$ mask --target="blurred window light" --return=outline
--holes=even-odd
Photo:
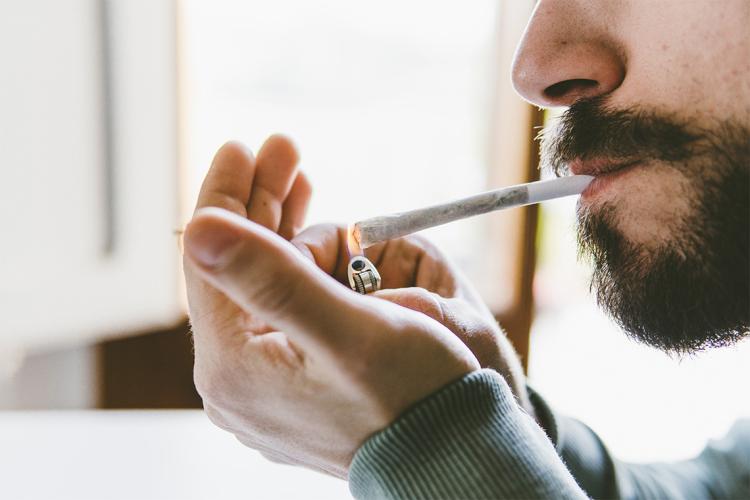
[[[486,189],[487,166],[485,142],[490,121],[495,64],[492,58],[497,2],[493,0],[459,3],[389,0],[373,4],[336,0],[309,2],[298,0],[211,1],[185,0],[182,5],[182,47],[185,148],[191,203],[216,149],[228,139],[242,140],[255,150],[270,133],[281,132],[293,137],[301,150],[301,167],[310,175],[315,191],[308,223],[335,221],[345,223],[361,218],[440,202]],[[473,276],[482,277],[474,259],[486,236],[480,221],[472,220],[429,231],[427,235]]]

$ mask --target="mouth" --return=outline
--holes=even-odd
[[[643,165],[642,160],[637,159],[619,160],[621,161],[605,158],[598,158],[591,160],[582,160],[578,158],[569,163],[569,168],[572,174],[578,175],[581,174],[594,176],[595,178],[581,194],[582,199],[590,198],[616,183],[621,178],[639,166]]]

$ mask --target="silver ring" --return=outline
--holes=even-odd
[[[380,289],[381,283],[381,278],[379,273],[371,261],[363,256],[355,256],[350,261],[348,267],[348,276],[350,285],[353,290],[361,294],[366,294],[374,292]]]

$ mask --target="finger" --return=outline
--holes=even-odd
[[[453,268],[446,257],[436,248],[426,240],[417,236],[412,236],[389,241],[367,248],[365,254],[377,267],[382,278],[382,289],[398,289],[412,287],[423,288],[445,297],[463,296],[456,277],[460,275],[459,271]],[[301,232],[292,241],[304,255],[310,258],[323,270],[343,283],[348,282],[347,265],[350,258],[347,243],[347,228],[341,225],[324,224],[310,227]]]
[[[249,198],[255,172],[255,160],[250,150],[240,143],[236,142],[227,142],[217,152],[202,185],[196,206],[196,210],[206,207],[217,207],[225,209],[242,216],[246,216],[246,208]]]
[[[480,362],[481,366],[493,368],[503,374],[516,373],[513,359],[515,352],[496,322],[489,322],[464,300],[455,298],[445,298],[421,288],[407,288],[403,289],[381,290],[370,295],[424,314],[439,322],[449,330],[471,350]]]
[[[340,225],[327,223],[310,226],[294,237],[291,242],[299,251],[325,273],[332,276],[341,283],[348,282],[347,269],[349,258],[347,243],[347,227]]]
[[[247,217],[246,206],[249,199],[255,171],[255,160],[251,152],[241,144],[236,142],[228,142],[218,150],[202,185],[198,199],[196,210],[207,207],[219,207],[230,211],[242,217]],[[193,332],[213,331],[217,329],[212,324],[220,322],[222,330],[234,330],[248,322],[249,318],[221,293],[196,274],[185,258],[184,269],[191,323]],[[205,339],[200,335],[194,335],[196,352],[211,352],[203,348],[205,341],[214,342],[214,339]]]
[[[305,218],[312,195],[312,186],[307,177],[303,172],[299,172],[286,199],[283,203],[281,220],[278,232],[282,237],[288,240],[292,239],[301,230],[304,225]]]
[[[428,288],[425,284],[434,281],[439,285],[446,281],[447,263],[438,262],[438,258],[445,260],[442,256],[433,255],[433,247],[427,241],[417,237],[408,237],[389,241],[368,247],[365,251],[365,256],[379,268],[387,270],[388,279],[384,278],[384,288],[405,288],[415,286],[417,280],[421,288]],[[350,257],[347,242],[348,235],[346,226],[338,224],[318,224],[305,229],[293,238],[292,242],[306,256],[312,260],[325,272],[345,280],[348,261]],[[429,276],[429,271],[433,270],[433,263],[436,267],[442,264],[446,269],[435,269],[434,276]]]
[[[282,216],[282,206],[290,191],[296,176],[299,157],[295,145],[287,138],[280,135],[274,135],[269,138],[260,149],[257,160],[257,166],[249,201],[247,205],[247,218],[275,232],[278,231]]]
[[[446,257],[433,245],[427,240],[418,236],[408,236],[408,237],[387,241],[380,251],[380,255],[375,263],[379,270],[383,280],[382,288],[400,288],[417,287],[426,289],[445,297],[455,296],[456,288],[456,282],[454,278],[457,274]]]
[[[385,289],[374,292],[372,296],[376,297],[424,314],[445,325],[446,321],[444,307],[444,300],[436,294],[422,288],[410,287],[411,288],[391,289]]]
[[[288,242],[269,230],[226,211],[208,208],[198,212],[186,229],[185,236],[186,255],[203,277],[245,311],[254,315],[286,333],[305,350],[311,349],[330,353],[357,343],[375,331],[381,331],[386,321],[378,302],[354,293],[339,284],[304,257]]]
[[[472,341],[472,332],[489,330],[495,328],[496,324],[487,324],[483,319],[468,303],[461,299],[451,298],[445,298],[437,294],[421,288],[414,287],[399,289],[384,289],[371,294],[376,297],[415,311],[423,313],[442,324],[456,335],[467,345]]]

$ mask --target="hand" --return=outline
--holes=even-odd
[[[288,241],[301,225],[310,194],[309,183],[296,171],[297,155],[289,140],[273,136],[260,150],[257,161],[243,147],[229,143],[218,152],[202,188],[196,213],[185,232],[185,266],[189,303],[195,341],[195,381],[209,416],[217,425],[234,433],[243,443],[278,461],[301,464],[345,478],[355,450],[373,433],[389,425],[403,410],[441,387],[480,367],[468,348],[444,326],[428,316],[377,298],[358,295],[332,278],[298,251],[315,252],[300,241],[296,247]]]
[[[373,246],[366,250],[367,257],[377,266],[382,278],[382,290],[371,295],[425,314],[444,325],[462,341],[474,354],[482,367],[494,369],[505,378],[520,405],[534,418],[535,414],[526,389],[525,378],[518,356],[502,330],[476,290],[459,270],[429,241],[417,235],[412,235]],[[315,262],[317,266],[343,283],[347,283],[347,272],[348,256],[346,227],[330,224],[324,224],[311,227],[303,231],[291,241],[302,253]]]

